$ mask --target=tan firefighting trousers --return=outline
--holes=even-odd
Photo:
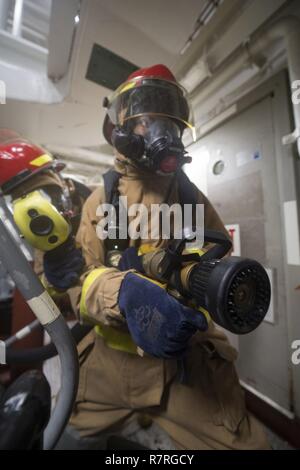
[[[187,384],[180,383],[177,362],[173,360],[164,360],[124,353],[107,347],[102,338],[98,337],[93,332],[80,343],[79,352],[81,366],[79,388],[75,407],[70,423],[85,437],[91,437],[103,432],[117,432],[126,421],[136,418],[138,414],[147,414],[169,435],[178,449],[202,450],[209,449],[268,449],[268,444],[263,431],[257,420],[246,411],[243,393],[239,385],[233,362],[235,354],[219,331],[214,334],[222,338],[214,341],[216,350],[211,342],[202,341],[194,337],[186,360]]]

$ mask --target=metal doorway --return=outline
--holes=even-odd
[[[282,146],[281,138],[292,131],[293,127],[289,110],[290,94],[287,73],[282,72],[236,103],[235,115],[198,141],[190,150],[194,160],[188,175],[194,174],[193,180],[205,189],[209,198],[216,208],[225,224],[234,231],[237,254],[246,257],[255,258],[267,268],[271,279],[273,291],[271,308],[265,321],[254,333],[238,338],[239,357],[237,367],[242,383],[291,418],[294,411],[300,417],[300,367],[292,364],[292,342],[300,338],[300,291],[295,290],[300,283],[299,230],[297,215],[299,200],[297,196],[296,177],[300,163],[292,148]],[[295,242],[292,247],[289,243],[291,235]]]

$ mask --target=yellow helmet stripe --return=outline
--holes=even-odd
[[[50,155],[46,154],[39,156],[30,162],[30,165],[38,167],[40,167],[49,162],[53,161],[53,159]]]

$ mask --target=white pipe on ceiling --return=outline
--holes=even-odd
[[[224,29],[224,25],[229,23],[235,13],[240,9],[241,0],[227,0],[222,2],[218,9],[218,13],[211,20],[203,29],[196,39],[192,41],[186,53],[181,56],[174,67],[174,72],[177,79],[182,80],[199,58],[199,51],[205,49],[205,44],[211,41],[211,37],[216,34],[216,31]]]
[[[45,145],[46,148],[52,153],[62,157],[67,161],[73,162],[77,162],[83,164],[96,167],[103,166],[112,166],[114,161],[114,156],[109,156],[96,152],[81,148],[60,146],[61,145]]]
[[[24,0],[15,0],[15,4],[13,17],[13,21],[12,34],[15,36],[21,36],[22,30],[22,20],[23,16]]]
[[[63,78],[67,73],[71,57],[71,53],[74,42],[74,34],[76,26],[75,18],[78,13],[79,7],[79,0],[52,0],[50,24],[48,42],[49,46],[48,67],[48,77],[55,82],[57,82]]]

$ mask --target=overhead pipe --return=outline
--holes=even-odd
[[[12,35],[20,37],[22,32],[22,22],[23,16],[24,0],[15,0],[15,4],[13,18]]]
[[[196,21],[194,30],[188,39],[180,53],[182,55],[185,53],[192,43],[194,39],[198,36],[200,29],[208,23],[208,22],[212,17],[218,8],[221,1],[222,0],[208,0]]]
[[[102,165],[107,166],[112,166],[114,161],[114,155],[110,156],[102,154],[97,152],[82,148],[74,147],[69,147],[58,145],[53,145],[49,144],[45,146],[51,153],[56,154],[61,157],[67,161],[79,163],[83,163],[89,165],[98,167]]]
[[[87,178],[91,178],[95,179],[100,178],[103,173],[109,169],[113,167],[113,165],[108,166],[100,164],[97,167],[84,164],[70,162],[64,159],[61,159],[62,162],[66,164],[66,169],[65,167],[64,173],[67,177],[71,177],[69,173],[73,173],[75,175],[79,175]]]
[[[287,55],[289,73],[291,84],[297,80],[300,80],[300,56],[299,52],[300,42],[300,21],[297,17],[290,16],[281,19],[274,23],[258,37],[254,39],[250,39],[243,47],[241,53],[229,61],[225,61],[213,72],[208,84],[200,84],[190,95],[190,99],[197,103],[205,101],[226,83],[233,79],[241,70],[251,63],[255,63],[255,58],[259,56],[277,40],[283,39],[285,43],[285,47]],[[284,145],[291,144],[297,142],[298,155],[300,156],[300,105],[293,104],[293,111],[295,123],[295,131],[282,139]]]
[[[214,15],[210,22],[202,29],[201,33],[194,39],[185,53],[181,52],[182,54],[179,61],[174,67],[174,73],[179,80],[183,79],[184,77],[192,67],[195,62],[199,59],[199,50],[205,50],[205,43],[210,40],[212,35],[214,35],[216,30],[223,30],[224,24],[228,24],[232,18],[240,8],[241,0],[226,0],[219,5],[218,14]]]

